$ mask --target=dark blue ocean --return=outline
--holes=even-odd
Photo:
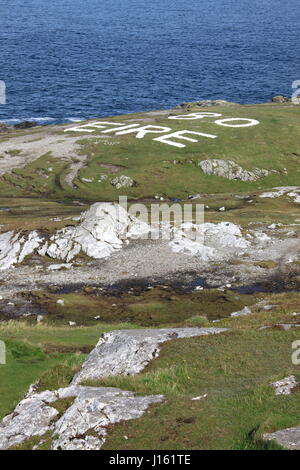
[[[42,123],[57,122],[154,109],[168,108],[181,102],[205,99],[224,99],[244,103],[264,102],[277,94],[292,95],[291,83],[300,78],[300,0],[62,0],[0,0],[0,79],[7,83],[7,105],[0,105],[0,120],[37,120]]]

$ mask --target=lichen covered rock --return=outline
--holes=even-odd
[[[121,375],[133,375],[142,371],[152,359],[159,355],[159,344],[174,339],[222,333],[227,330],[220,328],[171,328],[167,329],[119,330],[103,334],[98,343],[87,359],[79,373],[75,375],[72,384],[78,384],[86,380],[95,380],[110,376]]]
[[[0,451],[23,443],[32,437],[41,436],[50,431],[53,437],[52,450],[99,450],[104,443],[107,432],[107,426],[125,420],[135,419],[141,417],[150,404],[160,402],[164,399],[161,395],[153,396],[137,396],[133,393],[112,388],[70,386],[53,392],[48,391],[40,393],[32,391],[21,401],[12,414],[5,417],[0,426]],[[59,413],[55,408],[55,401],[74,397],[74,402],[59,419]]]
[[[119,176],[118,176],[111,180],[111,185],[115,187],[116,189],[127,188],[131,187],[136,185],[136,182],[131,178],[127,176],[123,175]]]
[[[264,169],[260,169],[246,170],[234,162],[229,160],[210,159],[212,160],[204,160],[199,162],[199,166],[205,174],[223,177],[232,180],[251,181],[255,181],[260,178],[265,177],[269,175],[269,171]]]

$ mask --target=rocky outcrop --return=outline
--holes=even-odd
[[[104,388],[72,386],[54,391],[47,391],[40,393],[30,393],[20,402],[12,414],[5,417],[0,426],[0,451],[20,444],[33,437],[42,436],[51,430],[53,437],[52,450],[99,450],[105,441],[108,426],[124,420],[135,419],[141,417],[150,404],[163,401],[163,396],[137,396],[133,393],[113,388]],[[60,418],[55,406],[55,402],[66,398],[74,398],[74,402]]]
[[[265,192],[263,193],[258,197],[263,198],[278,198],[284,196],[286,196],[290,198],[296,203],[300,203],[300,188],[296,186],[291,186],[289,187],[276,187],[271,191]]]
[[[278,395],[290,395],[296,387],[300,385],[300,384],[296,379],[296,377],[292,375],[281,380],[273,383],[271,384],[272,386],[275,390],[275,394]]]
[[[122,175],[112,179],[110,182],[112,186],[113,186],[117,189],[127,188],[132,187],[136,185],[136,182],[131,178],[127,176],[123,175]]]
[[[0,235],[0,270],[4,270],[10,267],[16,263],[20,263],[24,260],[26,256],[33,253],[39,246],[43,239],[36,231],[31,232],[26,235],[19,234],[11,231]]]
[[[192,102],[188,102],[180,104],[175,108],[186,109],[193,107],[204,107],[223,106],[239,106],[237,103],[229,102],[225,100],[201,100],[203,101]]]
[[[271,101],[274,103],[282,103],[291,102],[291,99],[285,96],[281,95],[276,95],[278,96],[274,96]]]
[[[25,121],[15,124],[14,127],[16,129],[21,129],[21,130],[33,128],[38,126],[38,123],[36,122]]]
[[[119,205],[114,205],[110,203],[94,203],[90,209],[82,214],[79,225],[75,227],[67,227],[59,231],[39,250],[39,254],[44,255],[46,254],[52,258],[64,260],[68,262],[81,252],[92,258],[97,259],[106,257],[123,246],[123,239],[139,237],[150,231],[149,226],[127,213],[127,211]]]
[[[35,231],[26,234],[16,233],[11,231],[0,235],[0,270],[3,270],[23,261],[25,257],[37,251],[42,256],[48,255],[51,258],[69,261],[82,252],[95,259],[99,259],[108,256],[113,252],[121,248],[124,240],[132,238],[138,238],[148,233],[150,229],[148,225],[127,213],[127,211],[120,206],[109,203],[96,203],[91,206],[89,210],[83,213],[80,218],[79,225],[66,227],[58,231],[47,241]]]
[[[200,167],[205,174],[223,177],[232,180],[251,181],[255,181],[260,178],[265,177],[269,175],[269,171],[264,169],[260,169],[246,170],[234,162],[229,160],[210,159],[212,160],[205,160],[198,162]]]
[[[140,418],[151,404],[163,401],[163,396],[159,395],[153,396],[135,396],[134,393],[117,389],[111,388],[75,387],[80,390],[74,403],[56,423],[54,433],[60,436],[53,443],[53,450],[96,450],[100,449],[105,441],[108,426],[122,421]],[[100,437],[92,437],[87,434],[91,430]]]
[[[186,230],[177,230],[174,235],[174,239],[169,244],[173,251],[177,253],[185,253],[198,256],[204,261],[222,259],[235,254],[242,254],[246,249],[250,247],[250,240],[247,240],[243,235],[241,229],[238,225],[228,222],[222,222],[218,224],[206,223],[194,227],[197,237],[194,241]]]
[[[110,332],[103,335],[93,351],[89,355],[81,370],[74,378],[72,384],[68,387],[53,391],[36,392],[36,386],[31,386],[28,393],[15,409],[13,413],[5,417],[0,424],[0,451],[20,444],[33,437],[41,436],[50,431],[53,437],[52,444],[52,450],[99,450],[105,441],[108,426],[121,421],[140,418],[151,403],[158,403],[163,401],[163,395],[137,396],[133,393],[114,388],[100,387],[78,386],[79,382],[85,380],[96,380],[107,376],[136,374],[145,368],[150,361],[158,356],[160,343],[173,339],[221,333],[228,330],[215,328],[172,328],[174,329],[123,330]],[[55,405],[56,401],[74,397],[74,401],[60,417]]]
[[[265,435],[264,439],[268,441],[275,441],[286,449],[291,450],[300,450],[300,426],[296,427],[286,429]]]
[[[79,373],[75,375],[72,384],[78,384],[87,380],[96,380],[107,376],[124,375],[133,375],[139,373],[146,367],[148,363],[159,355],[159,344],[174,339],[184,338],[221,333],[228,330],[219,328],[172,328],[168,329],[119,330],[103,334],[95,348],[90,354]]]

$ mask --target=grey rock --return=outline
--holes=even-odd
[[[277,95],[272,98],[272,102],[275,103],[283,103],[290,102],[291,100],[291,99],[285,96],[281,95]]]
[[[122,374],[128,375],[137,373],[144,369],[149,362],[159,354],[159,344],[172,339],[222,333],[228,330],[215,328],[176,328],[172,329],[122,330],[104,334],[69,387],[57,390],[38,393],[36,385],[32,385],[25,397],[18,405],[13,413],[4,418],[0,425],[0,451],[22,443],[34,436],[41,436],[50,430],[55,437],[52,446],[53,450],[99,450],[105,441],[107,426],[125,420],[135,419],[141,417],[150,404],[163,401],[163,396],[135,396],[134,393],[113,388],[78,386],[80,381],[89,379],[94,380],[104,377]],[[57,400],[74,396],[74,402],[58,420],[59,414],[54,405]]]
[[[11,232],[7,232],[0,235],[0,270],[4,270],[8,268],[17,263],[21,263],[25,258],[27,256],[33,253],[34,251],[44,239],[35,231],[29,233],[24,235],[21,233],[16,233],[12,231]]]
[[[292,375],[281,380],[273,383],[271,384],[272,386],[275,390],[275,394],[278,395],[289,395],[292,393],[293,389],[299,385],[299,383],[296,379],[296,377]]]
[[[158,357],[159,353],[159,344],[173,339],[221,333],[228,330],[219,328],[173,328],[169,329],[122,330],[118,330],[108,333],[104,333],[96,346],[88,357],[79,373],[75,375],[72,384],[78,384],[85,380],[95,380],[110,376],[121,375],[131,375],[136,374],[142,371],[152,359]]]
[[[236,103],[230,102],[223,100],[201,100],[203,101],[193,102],[188,102],[180,104],[175,107],[178,109],[187,109],[193,107],[204,107],[223,106],[240,106]]]
[[[122,206],[109,203],[94,203],[87,211],[82,213],[79,224],[74,227],[69,226],[57,231],[44,246],[39,249],[38,253],[43,256],[46,254],[52,258],[57,259],[66,260],[67,264],[82,251],[90,257],[97,259],[104,258],[111,255],[115,251],[121,249],[123,244],[123,240],[127,238],[138,238],[149,232],[149,226],[131,215]]]
[[[269,311],[276,307],[276,305],[271,305],[271,304],[269,305],[265,305],[263,306],[263,310],[268,311]]]
[[[8,448],[19,444],[34,436],[41,436],[48,431],[51,421],[58,415],[58,411],[48,405],[57,399],[55,392],[43,392],[43,393],[25,398],[18,404],[13,413],[5,417],[0,424],[0,450],[4,450]]]
[[[273,328],[281,329],[285,331],[288,331],[293,328],[299,328],[300,326],[300,324],[291,323],[289,324],[283,324],[277,323],[279,324],[267,325],[260,327],[260,330],[268,329]]]
[[[292,450],[300,450],[300,426],[296,427],[290,428],[287,429],[264,435],[265,440],[271,441],[275,441],[282,446],[287,449]]]
[[[229,160],[210,159],[212,160],[205,160],[198,162],[200,167],[205,174],[223,177],[232,180],[251,181],[255,181],[260,178],[265,177],[269,175],[269,171],[264,169],[260,169],[246,170],[234,162]]]
[[[233,313],[232,312],[230,316],[233,317],[237,317],[246,316],[252,313],[251,309],[250,308],[246,306],[245,308],[239,311]]]
[[[289,324],[278,324],[273,326],[278,327],[279,327],[283,329],[285,331],[287,331],[293,328],[299,328],[300,326],[300,324],[297,324],[291,323]]]
[[[27,129],[31,128],[39,126],[38,125],[38,123],[34,122],[26,121],[15,124],[14,127],[16,129]]]
[[[60,436],[53,443],[53,450],[96,450],[100,449],[105,441],[107,430],[107,426],[126,420],[136,419],[142,416],[151,403],[158,403],[163,400],[163,396],[136,396],[131,392],[110,388],[76,387],[79,391],[78,395],[74,403],[57,422],[54,429],[54,434]],[[100,437],[90,436],[87,434],[91,430]]]
[[[26,397],[21,401],[12,414],[6,417],[0,425],[0,449],[4,450],[24,442],[34,436],[41,436],[50,430],[55,437],[52,446],[52,450],[99,450],[105,441],[105,437],[107,433],[107,426],[124,420],[135,419],[141,417],[150,404],[163,401],[163,397],[159,395],[155,396],[137,396],[133,393],[113,388],[83,387],[72,386],[52,392],[36,393],[33,386]],[[75,401],[59,419],[55,421],[59,413],[53,406],[58,399],[74,397]],[[94,435],[89,435],[92,431]]]
[[[116,189],[127,188],[131,187],[136,185],[136,182],[131,178],[127,176],[123,175],[116,177],[110,181],[111,185],[115,187]]]

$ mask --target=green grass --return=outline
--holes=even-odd
[[[291,294],[290,305],[287,301],[287,296],[270,296],[270,301],[277,300],[279,308],[271,314],[261,311],[250,317],[223,320],[218,326],[230,327],[231,331],[221,335],[172,341],[164,345],[159,358],[155,360],[138,376],[114,377],[95,382],[85,382],[89,385],[106,386],[114,386],[144,394],[165,394],[166,402],[155,406],[139,420],[119,424],[110,429],[109,437],[104,448],[125,450],[142,449],[251,449],[261,450],[281,448],[275,444],[262,442],[263,433],[299,425],[299,392],[290,395],[277,397],[269,383],[292,374],[299,374],[300,368],[291,363],[291,343],[300,337],[296,328],[286,332],[277,329],[259,330],[260,326],[272,323],[291,321],[290,313],[297,304],[299,296]],[[199,401],[191,401],[192,397],[207,394],[207,398]],[[284,310],[284,298],[288,308]],[[124,440],[124,435],[129,436],[128,440]],[[256,429],[255,437],[251,432]]]
[[[53,198],[79,198],[92,201],[115,200],[125,191],[114,189],[110,182],[115,175],[111,169],[100,166],[108,163],[125,167],[118,173],[130,176],[137,182],[137,186],[126,190],[126,194],[133,199],[149,197],[158,194],[168,197],[186,198],[191,193],[214,193],[245,192],[282,185],[297,185],[299,181],[299,158],[300,153],[299,108],[295,106],[252,105],[235,107],[216,107],[212,111],[223,114],[224,118],[236,117],[256,119],[261,122],[258,126],[246,128],[228,128],[217,126],[212,118],[191,121],[171,120],[159,115],[152,123],[144,122],[148,124],[171,127],[173,131],[185,129],[217,135],[217,139],[200,138],[199,143],[187,143],[186,147],[181,149],[157,142],[152,140],[155,135],[148,135],[143,139],[136,139],[134,134],[111,137],[107,134],[107,139],[82,140],[83,146],[82,152],[88,155],[88,165],[81,170],[75,181],[77,189],[72,189],[66,185],[64,179],[67,169],[66,164],[51,157],[50,153],[23,168],[3,176],[0,181],[0,196],[45,196]],[[200,160],[216,158],[234,161],[248,170],[255,167],[275,170],[278,172],[254,182],[230,181],[224,178],[205,175],[197,165]],[[120,122],[135,118],[141,119],[150,117],[141,114],[114,117],[108,120]],[[49,173],[47,179],[40,175],[40,169],[44,171],[49,165],[53,167],[53,172]],[[56,134],[67,140],[69,135],[80,136],[80,134],[64,133],[59,129]],[[108,176],[107,180],[100,183],[96,180],[103,174]],[[95,179],[92,183],[82,182],[82,178]],[[105,145],[109,141],[116,142],[116,145]],[[180,115],[187,112],[177,111]],[[199,112],[199,108],[190,109]]]
[[[269,384],[274,380],[286,376],[295,370],[290,361],[290,342],[298,337],[295,332],[289,337],[272,332],[265,334],[254,331],[240,333],[230,333],[217,337],[182,340],[165,345],[160,358],[150,365],[146,371],[138,376],[102,380],[101,385],[118,386],[144,394],[164,393],[167,399],[165,404],[158,405],[138,421],[118,425],[111,430],[105,449],[231,449],[242,446],[245,434],[259,426],[260,436],[265,432],[269,432],[288,427],[299,425],[299,396],[277,397]],[[191,401],[191,397],[205,394],[209,397],[200,401]],[[124,443],[124,433],[130,439]],[[149,434],[149,428],[156,431]]]
[[[0,412],[0,417],[3,418],[6,414],[10,413],[21,399],[31,383],[35,383],[44,372],[50,369],[55,365],[61,366],[67,364],[74,364],[74,360],[82,362],[85,356],[83,355],[74,357],[74,354],[65,354],[57,353],[45,355],[34,353],[16,358],[11,348],[11,344],[7,341],[7,365],[0,365],[0,391],[1,395]],[[14,343],[14,348],[16,347],[16,343]]]
[[[263,442],[262,434],[299,424],[299,391],[289,396],[276,397],[270,383],[293,373],[300,377],[300,368],[291,363],[292,342],[299,339],[298,328],[285,331],[274,328],[260,330],[261,326],[298,321],[290,314],[299,310],[299,294],[240,296],[230,292],[209,291],[180,294],[175,290],[158,288],[135,295],[99,295],[90,288],[75,293],[63,294],[47,291],[23,293],[34,305],[41,306],[48,314],[40,326],[33,320],[0,323],[0,338],[7,345],[7,364],[0,367],[0,418],[11,412],[32,383],[39,381],[39,390],[54,389],[67,385],[103,332],[124,328],[182,326],[212,326],[209,320],[221,319],[217,326],[231,328],[230,332],[221,335],[173,341],[162,346],[160,357],[152,362],[141,374],[133,377],[112,377],[89,385],[114,386],[144,394],[165,394],[166,402],[152,407],[141,419],[122,423],[110,428],[105,449],[206,449],[273,450],[280,448],[277,444]],[[134,135],[120,136],[106,139],[82,140],[82,152],[88,155],[87,163],[75,180],[76,188],[70,188],[64,180],[69,167],[64,161],[53,158],[50,152],[22,168],[0,177],[0,206],[10,210],[1,212],[1,231],[38,229],[47,234],[74,222],[72,218],[77,216],[94,201],[115,201],[124,190],[116,190],[109,181],[117,175],[129,175],[138,185],[125,191],[130,200],[143,200],[149,207],[156,194],[166,199],[179,198],[184,202],[190,194],[201,194],[197,202],[205,205],[205,222],[229,221],[254,228],[273,223],[293,224],[299,217],[299,206],[284,197],[273,199],[259,199],[261,191],[277,186],[299,185],[300,134],[299,123],[299,106],[251,105],[212,109],[228,117],[246,117],[260,120],[259,126],[242,129],[232,129],[216,126],[211,118],[195,121],[178,121],[159,116],[150,124],[171,127],[174,131],[185,129],[218,135],[218,139],[200,139],[197,144],[188,143],[185,149],[179,149],[153,141],[149,135],[139,141]],[[205,175],[198,166],[198,161],[212,158],[232,160],[246,169],[263,168],[278,171],[255,182],[230,181],[224,178]],[[255,306],[252,316],[232,319],[229,314],[263,299],[278,306],[268,313]],[[50,449],[51,434],[40,438],[34,438],[16,448],[29,449],[43,441],[39,448]],[[50,128],[30,130],[39,139],[43,132],[55,132],[63,139],[69,138],[62,128]],[[61,415],[73,401],[68,399],[54,403]],[[142,113],[134,115],[115,117],[111,121],[150,118]],[[255,264],[267,270],[278,267],[267,259]],[[4,137],[10,141],[14,136],[27,135],[26,130]],[[195,402],[192,398],[207,393],[207,398]],[[63,308],[57,304],[58,297],[66,302]],[[109,177],[98,184],[97,179],[104,174]],[[69,328],[68,321],[76,321],[77,327]],[[250,259],[244,258],[236,262],[250,263]],[[296,236],[300,234],[299,227],[293,226]],[[93,179],[92,183],[82,182],[82,178]],[[114,145],[105,145],[105,140],[118,143]],[[192,105],[188,112],[200,110]],[[299,267],[294,262],[295,277]],[[10,153],[17,156],[18,147]],[[226,212],[218,211],[224,205]]]
[[[87,294],[86,289],[79,292],[67,294],[58,294],[41,291],[31,291],[23,294],[30,302],[38,308],[42,308],[47,314],[44,318],[44,323],[51,325],[67,325],[69,321],[74,321],[78,325],[101,325],[121,323],[146,327],[154,327],[187,324],[193,324],[198,316],[211,320],[227,317],[232,312],[240,310],[246,304],[253,304],[256,300],[256,296],[239,295],[229,290],[222,292],[215,289],[185,293],[179,293],[173,288],[164,289],[157,287],[135,295],[129,294],[126,290],[116,295],[101,295],[93,290]],[[57,304],[57,299],[64,299],[64,307]],[[99,315],[100,319],[94,320]]]
[[[40,380],[39,389],[54,389],[68,385],[74,375],[84,360],[87,354],[95,345],[103,332],[110,331],[114,327],[106,325],[87,328],[52,327],[39,325],[33,325],[17,322],[1,322],[0,327],[0,339],[5,342],[7,351],[6,365],[0,365],[0,419],[12,411],[27,390],[30,384],[35,383]],[[125,326],[120,324],[115,328],[122,328]],[[125,325],[127,329],[132,325]]]
[[[47,451],[51,450],[52,436],[52,432],[50,431],[48,432],[42,436],[35,436],[27,440],[21,444],[14,446],[8,449],[8,450],[13,451],[18,450],[16,451],[37,450],[47,450]]]
[[[266,302],[278,306],[268,313],[256,306],[253,315],[234,319],[225,317],[217,326],[230,328],[229,332],[219,335],[171,341],[162,346],[159,358],[151,362],[145,370],[136,376],[118,376],[95,382],[86,382],[86,385],[118,387],[141,394],[164,394],[166,398],[164,403],[153,406],[141,419],[122,423],[109,428],[109,436],[104,449],[233,449],[240,450],[252,449],[261,450],[279,448],[276,444],[262,442],[262,434],[299,424],[299,392],[285,397],[275,395],[270,383],[291,374],[300,378],[300,368],[291,364],[292,342],[300,338],[297,328],[285,331],[274,328],[260,330],[261,326],[296,321],[292,314],[299,304],[299,293],[265,295]],[[134,327],[133,325],[97,325],[72,328],[59,326],[35,325],[15,321],[0,323],[0,338],[6,342],[8,350],[7,366],[0,366],[0,391],[1,395],[0,418],[12,411],[31,383],[39,381],[39,390],[52,389],[67,386],[92,346],[98,341],[100,334],[113,328]],[[209,324],[206,319],[195,316],[186,321],[189,326]],[[60,414],[71,404],[70,400],[55,403]],[[27,449],[41,442],[35,438],[17,448]],[[49,449],[51,438],[47,435],[40,447]],[[208,394],[206,399],[192,402],[192,397]],[[128,436],[129,440],[124,440],[124,435]]]
[[[259,433],[259,426],[245,435],[240,441],[236,443],[233,450],[239,450],[254,451],[261,450],[265,451],[276,450],[284,450],[284,448],[275,441],[266,441],[256,435]]]

